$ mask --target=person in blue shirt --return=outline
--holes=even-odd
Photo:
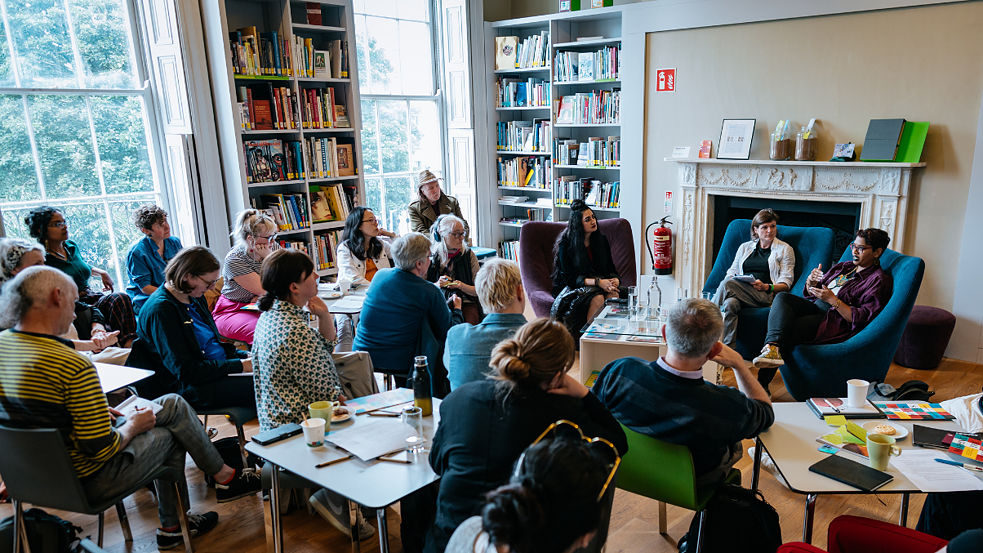
[[[436,285],[425,280],[430,264],[430,240],[422,233],[410,233],[397,239],[390,247],[396,268],[379,270],[373,279],[364,301],[352,350],[369,352],[375,367],[394,372],[405,373],[404,377],[397,377],[397,384],[403,386],[412,369],[414,356],[424,355],[428,357],[434,393],[439,397],[445,396],[446,375],[441,363],[440,351],[443,347],[448,330],[454,325],[463,322],[460,298],[455,294],[446,300]]]
[[[154,204],[148,204],[138,208],[133,215],[133,223],[145,236],[131,247],[127,254],[126,264],[129,283],[126,288],[126,292],[132,300],[134,312],[138,315],[141,307],[156,290],[164,284],[164,270],[167,264],[183,247],[179,238],[172,236],[166,211]]]
[[[499,342],[512,338],[517,330],[527,322],[523,314],[525,307],[525,294],[518,265],[514,262],[499,258],[487,261],[476,275],[475,286],[477,297],[487,317],[476,325],[466,323],[454,326],[448,331],[443,359],[452,391],[469,382],[486,379],[486,374],[492,371],[489,366],[492,351]]]
[[[194,408],[211,409],[236,406],[256,408],[252,377],[229,376],[252,371],[252,364],[248,354],[220,341],[216,326],[203,295],[219,278],[220,263],[206,247],[196,246],[181,250],[165,267],[165,283],[154,292],[144,305],[138,323],[138,339],[134,344],[128,362],[129,366],[154,370],[156,374],[136,385],[141,396],[151,398],[168,393],[178,393]]]

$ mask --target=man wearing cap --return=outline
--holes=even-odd
[[[409,205],[409,211],[411,231],[429,234],[431,227],[441,214],[453,214],[465,222],[466,237],[470,235],[468,223],[461,213],[459,202],[455,197],[445,195],[440,186],[438,178],[429,170],[422,170],[418,176],[418,193],[419,199]]]

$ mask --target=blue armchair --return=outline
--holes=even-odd
[[[785,363],[781,371],[786,388],[797,401],[804,401],[811,397],[846,397],[846,380],[856,378],[871,381],[882,381],[886,376],[915,302],[923,276],[925,265],[921,258],[906,256],[889,249],[880,258],[882,268],[893,277],[893,291],[888,303],[869,325],[856,335],[842,343],[821,345],[799,345],[787,354],[783,352]],[[840,262],[852,259],[849,247],[840,258]]]
[[[810,271],[822,263],[825,270],[832,265],[834,234],[831,229],[820,227],[791,227],[778,225],[778,238],[792,246],[796,259],[792,292],[802,296],[805,281]],[[715,292],[733,261],[739,246],[750,239],[751,220],[741,219],[733,221],[729,224],[712,270],[703,288],[703,292]],[[766,332],[769,308],[743,308],[739,316],[736,350],[746,359],[753,359],[761,350]]]

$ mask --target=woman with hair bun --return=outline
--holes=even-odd
[[[585,441],[559,438],[534,444],[526,449],[509,483],[487,494],[480,514],[465,520],[452,535],[445,553],[485,553],[489,551],[508,551],[512,553],[568,553],[587,546],[596,534],[601,522],[604,506],[598,499],[610,471],[601,458],[593,454]]]
[[[613,443],[622,455],[628,450],[625,434],[613,416],[585,386],[567,374],[574,360],[573,338],[562,324],[546,319],[539,319],[523,325],[512,339],[503,341],[493,349],[490,365],[492,373],[488,380],[467,383],[448,395],[440,407],[441,420],[455,422],[441,425],[435,435],[429,458],[432,467],[441,477],[433,539],[437,551],[443,551],[451,534],[463,522],[481,511],[483,494],[507,483],[516,459],[550,424],[562,418],[576,423],[587,437],[603,437]]]

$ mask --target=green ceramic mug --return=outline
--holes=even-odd
[[[877,470],[882,471],[887,470],[888,463],[890,456],[897,456],[901,454],[901,450],[894,445],[896,442],[894,438],[886,435],[869,433],[867,436],[867,447],[869,459],[869,466]]]
[[[334,408],[339,406],[339,402],[321,401],[320,401],[309,404],[309,416],[312,418],[319,418],[325,420],[325,434],[329,433],[333,414]]]

